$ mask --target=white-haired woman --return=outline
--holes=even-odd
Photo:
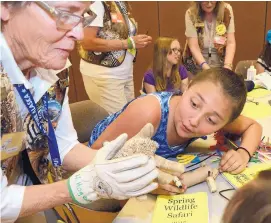
[[[87,204],[101,198],[125,199],[152,191],[158,186],[151,181],[158,176],[154,162],[145,156],[136,156],[109,162],[111,152],[120,149],[128,136],[122,135],[102,148],[100,152],[96,152],[79,143],[72,122],[67,95],[68,79],[67,72],[63,72],[57,76],[48,69],[58,70],[64,67],[70,52],[74,47],[76,41],[83,39],[83,24],[87,25],[94,17],[91,11],[87,11],[88,17],[81,16],[89,6],[90,2],[75,2],[57,1],[48,3],[39,1],[40,2],[1,2],[1,59],[0,63],[1,85],[1,144],[5,146],[1,151],[1,222],[14,222],[18,218],[26,216],[66,203],[74,201],[80,204]],[[62,169],[75,172],[68,180],[62,180]],[[57,182],[46,185],[52,179]],[[27,186],[30,184],[43,184],[41,185]]]

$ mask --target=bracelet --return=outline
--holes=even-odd
[[[205,61],[201,63],[200,66],[202,68],[204,64],[207,64],[207,62]]]
[[[125,48],[124,44],[122,40],[120,40],[122,45],[122,48],[125,49]]]
[[[129,37],[132,43],[133,47],[133,49],[136,49],[136,46],[133,38],[131,37]]]
[[[232,69],[233,67],[232,63],[224,63],[224,66],[227,66]]]
[[[249,161],[250,161],[252,157],[250,153],[246,148],[242,147],[238,147],[236,151],[238,151],[240,149],[246,151],[249,157]]]
[[[128,49],[133,49],[134,47],[133,48],[133,43],[130,36],[127,40],[128,45]]]

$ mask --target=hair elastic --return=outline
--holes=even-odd
[[[250,161],[252,157],[250,153],[246,148],[242,147],[238,147],[236,151],[238,151],[240,149],[246,151],[249,156],[249,161]]]
[[[202,68],[204,64],[207,64],[207,62],[205,61],[201,63],[200,66]]]

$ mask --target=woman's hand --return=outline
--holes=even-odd
[[[250,157],[248,155],[245,151],[240,149],[241,150],[236,151],[234,150],[230,150],[222,156],[222,158],[220,164],[220,170],[224,172],[228,172],[232,174],[237,174],[241,172],[245,169]]]
[[[134,41],[137,49],[144,48],[151,43],[152,39],[152,37],[144,34],[140,34],[142,35],[137,35],[130,38],[133,38]]]

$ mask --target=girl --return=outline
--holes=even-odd
[[[143,93],[150,93],[164,91],[171,91],[180,90],[183,92],[188,83],[188,76],[185,67],[179,64],[180,60],[181,52],[181,47],[179,42],[177,39],[166,37],[159,37],[155,42],[154,46],[153,61],[153,68],[149,70],[144,74],[143,89]]]
[[[267,33],[266,38],[266,44],[262,52],[257,61],[256,67],[257,71],[257,75],[258,74],[265,72],[269,73],[271,76],[271,31],[270,29]]]
[[[234,174],[241,172],[246,166],[250,158],[256,149],[260,141],[262,130],[261,126],[255,121],[240,115],[246,100],[246,89],[243,79],[229,69],[221,68],[213,68],[201,72],[193,78],[187,89],[182,95],[178,95],[168,92],[157,93],[141,96],[125,106],[122,110],[115,114],[108,117],[97,124],[92,133],[89,144],[95,149],[101,148],[104,141],[109,141],[123,132],[127,133],[129,138],[133,137],[146,123],[152,123],[155,130],[155,134],[152,139],[156,141],[159,145],[156,154],[166,158],[170,157],[174,157],[178,154],[184,152],[185,148],[193,141],[202,136],[210,134],[222,129],[227,132],[240,135],[242,139],[240,146],[237,150],[229,150],[222,158],[220,164],[220,169]]]
[[[271,182],[271,169],[267,170],[261,172],[256,179],[247,184],[236,192],[236,193],[229,203],[225,211],[223,218],[223,223],[271,223],[271,186],[270,188]]]

